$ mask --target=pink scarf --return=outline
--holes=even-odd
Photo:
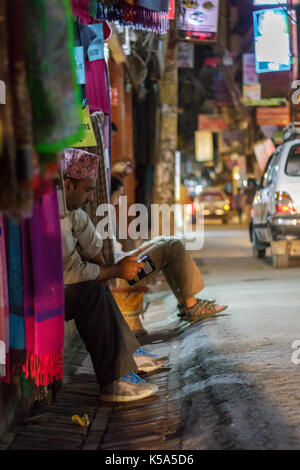
[[[32,217],[22,223],[22,255],[24,279],[23,283],[24,293],[25,328],[27,358],[24,370],[26,377],[34,378],[36,385],[46,385],[63,378],[64,330],[64,290],[60,225],[58,202],[56,189],[53,189],[35,203]]]

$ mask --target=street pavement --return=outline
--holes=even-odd
[[[145,348],[160,355],[169,355],[169,366],[145,379],[159,384],[159,395],[134,403],[115,405],[101,404],[97,398],[98,392],[90,359],[81,344],[77,355],[66,368],[65,384],[55,404],[35,410],[37,421],[33,418],[9,433],[10,449],[33,449],[136,450],[140,449],[171,450],[258,449],[300,449],[300,363],[300,354],[292,347],[295,341],[300,341],[300,263],[295,259],[289,269],[274,270],[268,257],[264,260],[253,259],[247,228],[234,225],[223,226],[215,224],[206,226],[204,248],[193,255],[205,279],[206,287],[199,297],[216,299],[219,304],[228,304],[228,309],[217,317],[192,326],[178,320],[175,301],[161,275],[152,287],[147,299],[151,301],[142,321],[149,334],[140,340]],[[77,429],[70,418],[76,413],[89,415],[90,426],[84,430]],[[38,421],[44,412],[50,414],[51,420]]]
[[[182,449],[300,449],[300,365],[296,364],[300,356],[292,347],[293,343],[300,339],[300,265],[298,260],[293,260],[291,269],[274,270],[268,257],[264,260],[253,259],[247,231],[234,227],[225,227],[214,226],[206,229],[204,250],[194,255],[205,278],[207,287],[204,294],[230,306],[219,318],[208,320],[188,330],[180,341],[180,362],[183,380],[180,393],[184,403],[185,427],[182,438]]]

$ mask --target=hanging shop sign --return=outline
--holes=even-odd
[[[289,106],[283,106],[279,107],[261,107],[256,109],[256,120],[258,126],[279,126],[283,127],[290,124],[290,110]]]
[[[180,7],[178,25],[179,34],[182,39],[194,42],[216,42],[218,29],[219,7],[219,0],[180,0]]]
[[[207,131],[196,131],[195,134],[195,155],[196,161],[201,162],[212,162],[214,158],[214,153],[213,136],[211,132]]]
[[[203,130],[209,131],[212,132],[220,132],[228,128],[228,125],[226,121],[223,116],[218,114],[214,114],[208,115],[201,114],[199,115],[198,116],[198,130],[202,131]]]
[[[243,56],[243,84],[247,85],[258,84],[259,82],[259,75],[257,74],[256,69],[255,54],[253,53],[244,53]]]
[[[192,44],[184,42],[180,42],[178,45],[178,58],[177,62],[178,68],[194,68],[194,44]]]
[[[288,70],[291,70],[290,36],[289,29],[289,19],[288,12],[283,8],[275,8],[256,11],[253,12],[254,26],[255,51],[256,65],[256,69],[257,73],[276,72]]]
[[[90,116],[88,107],[86,106],[83,111],[82,116],[83,116],[81,125],[83,132],[83,136],[78,142],[74,143],[71,147],[93,147],[97,146],[97,144]]]

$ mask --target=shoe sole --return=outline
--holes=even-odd
[[[152,372],[156,370],[158,370],[165,366],[169,362],[168,359],[164,361],[159,365],[157,366],[147,367],[142,367],[138,369],[138,372],[142,372],[147,373]]]
[[[147,392],[145,392],[137,397],[131,396],[110,395],[100,395],[100,400],[104,402],[127,402],[138,401],[142,399],[146,398],[158,392],[158,387],[154,386],[152,390],[150,390]]]

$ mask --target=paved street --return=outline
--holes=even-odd
[[[247,231],[215,226],[206,231],[204,251],[196,255],[206,280],[207,288],[205,294],[230,305],[228,312],[217,319],[208,321],[186,332],[180,343],[180,363],[183,380],[181,393],[184,398],[186,424],[182,441],[183,449],[225,449],[230,448],[255,449],[300,449],[300,366],[292,365],[292,342],[300,339],[300,295],[299,284],[300,274],[299,263],[294,262],[293,267],[286,270],[273,270],[269,260],[257,260],[252,257]]]
[[[292,363],[292,343],[300,338],[300,320],[299,316],[300,294],[299,286],[300,270],[299,263],[286,270],[274,270],[269,260],[253,259],[246,229],[240,229],[236,226],[214,226],[206,228],[204,249],[194,255],[203,273],[207,286],[202,295],[229,305],[229,309],[215,319],[210,319],[192,327],[179,322],[176,313],[176,301],[168,291],[162,278],[155,284],[149,297],[151,301],[143,322],[149,334],[142,341],[149,351],[169,355],[170,366],[148,378],[160,386],[160,394],[140,402],[112,406],[98,403],[98,390],[89,356],[81,346],[75,359],[70,359],[66,365],[65,383],[56,403],[36,410],[37,420],[27,422],[18,428],[13,428],[8,436],[11,449],[67,449],[136,450],[140,449],[161,450],[244,449],[300,449],[300,366]],[[88,414],[91,424],[86,430],[77,428],[70,419],[75,413]],[[39,423],[39,414],[47,416]]]

